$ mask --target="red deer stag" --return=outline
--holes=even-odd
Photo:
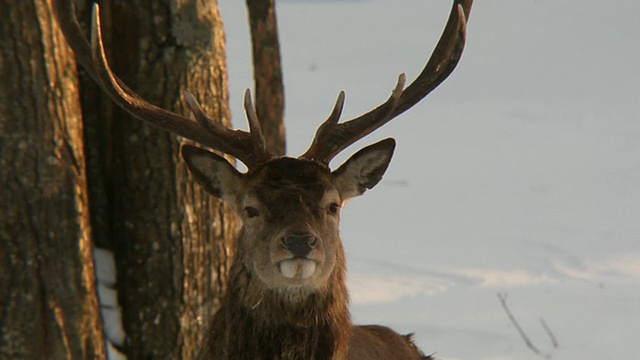
[[[105,56],[100,29],[98,7],[94,7],[91,43],[82,35],[71,1],[55,0],[55,12],[61,27],[78,60],[101,87],[118,105],[139,119],[234,157],[247,165],[247,173],[241,173],[223,157],[193,146],[183,146],[182,154],[195,179],[211,194],[233,205],[243,224],[235,245],[234,257],[222,306],[210,322],[198,359],[427,359],[410,340],[383,326],[354,326],[350,321],[345,275],[345,255],[339,235],[340,208],[348,199],[359,195],[379,182],[389,163],[395,146],[394,139],[386,139],[360,150],[333,172],[327,165],[336,154],[413,106],[444,81],[457,65],[465,43],[466,22],[473,0],[456,0],[441,38],[421,74],[405,89],[405,76],[401,75],[389,99],[378,107],[356,118],[338,123],[345,95],[341,92],[329,117],[318,129],[309,149],[298,158],[278,157],[268,152],[248,90],[243,98],[250,131],[232,130],[218,124],[205,115],[191,94],[185,91],[184,97],[196,120],[166,111],[148,103],[124,84],[110,69]]]

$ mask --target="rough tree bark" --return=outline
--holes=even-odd
[[[82,124],[74,59],[55,23],[49,3],[43,0],[30,1],[2,0],[3,19],[0,26],[0,144],[0,359],[101,359],[105,357],[98,305],[95,289],[82,137]]]
[[[107,242],[114,251],[117,263],[119,300],[123,310],[123,322],[129,338],[123,349],[130,359],[189,359],[195,356],[208,320],[217,309],[219,296],[223,293],[230,254],[230,242],[236,231],[236,220],[220,202],[209,196],[191,179],[179,155],[179,149],[184,140],[150,127],[113,106],[99,94],[83,96],[88,121],[98,121],[92,127],[106,130],[87,133],[87,142],[101,144],[91,158],[91,184],[101,184],[93,196],[102,200],[93,212],[102,216],[93,218],[94,226],[107,228],[111,238]],[[110,56],[114,71],[133,89],[149,102],[171,111],[188,114],[183,102],[181,91],[187,89],[193,93],[209,116],[227,124],[229,118],[224,40],[221,21],[215,1],[166,0],[153,2],[114,0],[101,3]],[[89,79],[84,88],[97,90]]]
[[[190,177],[178,154],[183,140],[144,125],[113,106],[92,81],[80,73],[80,109],[75,63],[51,16],[50,1],[0,0],[0,6],[7,16],[0,26],[0,79],[0,174],[0,343],[0,358],[23,359],[101,359],[105,356],[95,288],[91,232],[100,246],[114,250],[118,271],[118,291],[128,338],[123,350],[130,359],[149,358],[158,359],[193,358],[209,318],[217,309],[219,296],[224,290],[232,240],[237,229],[235,217],[220,203],[203,192]],[[142,96],[160,107],[187,114],[180,91],[190,89],[209,116],[228,125],[227,85],[222,24],[215,0],[163,0],[158,2],[101,0],[104,32],[114,71]],[[88,31],[89,1],[78,1],[80,17]],[[274,63],[261,61],[266,67],[255,72],[258,79]],[[255,25],[275,29],[275,16],[268,17],[272,24]],[[283,128],[266,138],[284,138]],[[284,146],[269,145],[277,153],[284,153]],[[259,99],[258,108],[273,109],[264,105]],[[282,126],[282,109],[276,122]],[[269,93],[258,85],[257,93]],[[270,103],[282,107],[277,99]]]
[[[276,155],[284,155],[286,151],[284,119],[284,94],[279,43],[275,10],[275,0],[246,0],[248,10],[251,35],[255,85],[255,102],[256,110],[266,141],[267,149]]]

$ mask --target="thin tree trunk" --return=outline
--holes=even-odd
[[[53,18],[49,2],[43,0],[35,1],[0,0],[0,8],[4,11],[0,28],[0,190],[0,359],[103,359],[105,355],[94,278],[82,137],[82,120],[80,111],[75,63]]]
[[[279,43],[275,10],[275,0],[246,0],[248,10],[251,35],[255,86],[255,94],[256,112],[260,121],[268,150],[277,155],[285,155],[286,149],[284,119],[284,94]]]
[[[236,231],[236,220],[221,203],[208,195],[192,180],[178,153],[183,140],[146,125],[107,103],[107,109],[89,93],[85,98],[85,112],[94,111],[94,132],[87,132],[87,139],[101,145],[90,163],[93,183],[104,185],[93,196],[100,198],[102,218],[93,220],[98,227],[106,217],[110,238],[104,242],[114,250],[117,264],[119,301],[123,309],[123,322],[129,339],[124,349],[129,359],[194,359],[207,323],[217,308],[219,298],[224,289],[230,253],[230,242]],[[187,89],[193,93],[209,116],[227,124],[229,118],[225,56],[222,24],[215,1],[166,0],[153,2],[113,0],[103,3],[102,13],[108,50],[114,70],[128,85],[149,102],[169,110],[186,114],[181,92]],[[87,84],[87,90],[95,87]]]

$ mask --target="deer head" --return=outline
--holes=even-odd
[[[387,139],[359,151],[336,170],[332,172],[325,166],[312,160],[283,157],[273,159],[245,174],[238,172],[225,158],[193,146],[183,146],[182,154],[196,180],[210,193],[232,204],[242,219],[243,227],[237,246],[242,261],[270,288],[284,289],[294,287],[312,290],[325,286],[336,265],[343,266],[340,262],[342,250],[338,230],[340,209],[349,198],[359,195],[379,182],[390,161],[395,145],[394,139]]]

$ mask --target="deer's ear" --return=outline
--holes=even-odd
[[[359,151],[351,157],[342,165],[338,169],[333,172],[335,185],[343,200],[360,195],[368,189],[372,188],[380,181],[388,166],[392,157],[395,147],[395,139],[389,138],[366,147]]]
[[[240,188],[243,175],[239,172],[224,158],[211,152],[204,150],[194,146],[184,145],[181,150],[183,156],[189,169],[198,183],[209,193],[218,198],[234,203],[237,194]]]

